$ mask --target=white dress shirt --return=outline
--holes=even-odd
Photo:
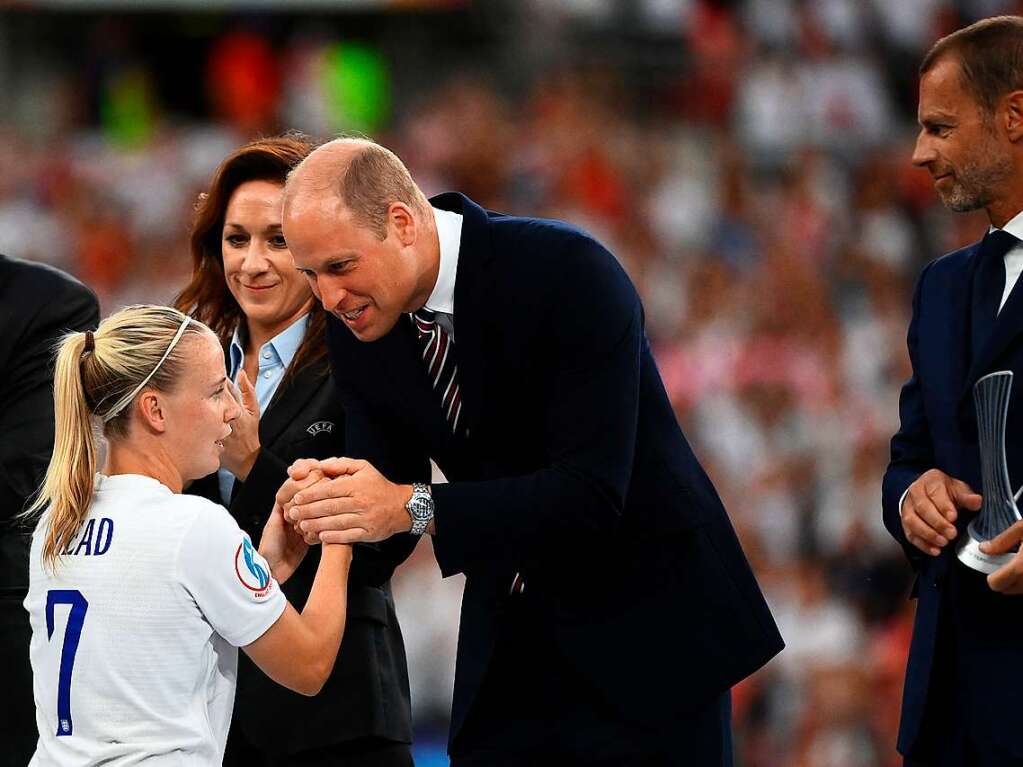
[[[999,308],[999,312],[1004,305],[1023,270],[1023,210],[1003,226],[1003,230],[1016,237],[1020,241],[1010,249],[1004,257],[1005,273],[1005,286]],[[989,232],[994,231],[994,227],[990,227]]]
[[[433,290],[424,307],[436,314],[438,323],[449,335],[451,341],[455,342],[453,322],[454,293],[462,229],[463,215],[433,207],[440,248],[438,277]]]

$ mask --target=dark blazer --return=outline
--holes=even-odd
[[[886,527],[904,549],[918,576],[913,590],[918,600],[906,678],[898,746],[902,754],[915,755],[920,745],[944,734],[925,730],[940,721],[923,715],[926,703],[940,684],[952,684],[964,710],[969,710],[970,731],[976,742],[991,743],[1023,758],[1023,744],[1018,735],[1017,713],[1023,702],[1023,600],[990,592],[983,576],[958,563],[953,542],[934,559],[907,543],[901,524],[899,502],[909,485],[923,472],[934,467],[982,491],[976,419],[971,388],[982,375],[1002,369],[1016,373],[1009,408],[1006,441],[1009,473],[1014,490],[1023,482],[1023,292],[1018,283],[1001,311],[991,335],[981,349],[970,350],[970,296],[979,243],[939,258],[923,270],[916,288],[907,342],[914,376],[903,387],[900,400],[900,429],[891,442],[891,460],[883,481],[883,514]],[[940,623],[956,645],[954,659],[936,650]],[[960,540],[971,515],[963,512],[957,521]]]
[[[444,194],[431,203],[464,215],[454,299],[455,346],[465,431],[452,436],[426,376],[410,323],[401,321],[380,340],[362,344],[334,317],[328,325],[328,348],[348,417],[348,453],[369,460],[394,482],[429,481],[428,457],[434,458],[451,483],[434,486],[437,560],[445,577],[462,571],[467,577],[462,609],[451,730],[454,741],[490,664],[499,621],[515,573],[520,572],[552,631],[557,650],[625,719],[669,730],[689,710],[706,706],[777,653],[783,644],[717,494],[679,429],[644,334],[643,313],[635,288],[610,252],[586,234],[564,223],[491,214],[459,194]]]
[[[65,332],[95,329],[99,320],[99,304],[91,290],[69,275],[53,267],[0,255],[0,404],[0,590],[17,592],[23,597],[28,582],[27,543],[22,530],[13,529],[10,522],[23,508],[43,477],[51,456],[54,440],[53,390],[53,363],[56,343]]]
[[[99,320],[99,307],[95,295],[78,281],[56,268],[0,255],[0,655],[4,660],[4,693],[0,702],[0,765],[25,765],[31,757],[37,741],[31,670],[28,651],[31,634],[28,616],[22,605],[27,590],[30,525],[15,520],[40,484],[51,457],[54,441],[53,368],[55,344],[65,332],[95,329]]]
[[[369,737],[410,743],[412,738],[409,684],[404,646],[388,581],[394,568],[412,549],[404,548],[388,560],[376,546],[358,546],[349,580],[347,624],[333,673],[318,696],[308,698],[280,687],[254,666],[244,653],[240,654],[237,693],[232,727],[240,728],[248,741],[270,754],[291,753]],[[297,458],[321,458],[345,455],[345,415],[335,391],[326,361],[302,369],[282,383],[259,421],[260,453],[245,483],[236,482],[229,511],[257,543],[279,487],[287,478],[287,467]],[[319,547],[312,547],[300,567],[282,587],[295,608],[301,610],[309,593],[319,561]],[[194,483],[188,490],[221,503],[216,473]]]

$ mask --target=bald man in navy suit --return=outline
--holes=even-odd
[[[778,653],[783,643],[719,499],[679,428],[647,343],[640,297],[617,261],[596,239],[565,223],[493,214],[458,193],[426,199],[396,156],[372,142],[342,138],[317,149],[293,173],[286,190],[283,224],[292,254],[331,316],[328,333],[330,360],[345,407],[349,458],[298,464],[278,497],[307,535],[322,540],[399,542],[411,534],[430,534],[443,575],[465,573],[449,750],[456,765],[731,765],[730,688]],[[313,465],[334,477],[307,488],[304,476]],[[431,457],[450,482],[429,485]]]

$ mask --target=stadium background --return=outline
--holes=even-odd
[[[6,3],[0,21],[0,253],[50,262],[79,276],[99,293],[105,315],[125,303],[170,300],[188,273],[187,233],[192,203],[220,159],[248,137],[295,128],[323,138],[340,131],[363,131],[396,150],[428,193],[457,188],[493,209],[567,219],[590,229],[618,255],[644,296],[649,334],[679,419],[723,497],[788,642],[786,652],[734,692],[739,767],[887,767],[898,763],[893,747],[912,615],[906,564],[880,523],[880,483],[897,417],[898,388],[909,372],[904,340],[913,280],[926,260],[980,236],[983,215],[951,215],[936,202],[927,173],[911,168],[918,60],[934,38],[985,15],[1023,10],[1022,4],[997,0],[733,0],[507,0],[483,1],[54,0]],[[426,541],[394,579],[413,678],[417,764],[442,764],[461,582],[441,580]]]

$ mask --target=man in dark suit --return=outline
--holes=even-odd
[[[28,586],[28,558],[30,529],[17,517],[39,486],[51,457],[54,442],[53,359],[55,342],[66,332],[94,329],[99,322],[99,308],[95,295],[81,283],[55,268],[0,255],[0,444],[0,654],[4,663],[4,691],[0,699],[0,764],[23,767],[31,757],[37,741],[31,670],[28,651],[31,632],[27,614],[22,605]]]
[[[1023,764],[1023,742],[1016,731],[1023,692],[1023,603],[994,589],[1009,591],[1006,571],[986,577],[956,561],[956,548],[973,513],[980,508],[981,471],[973,387],[980,376],[1003,369],[1016,372],[1009,408],[1006,447],[1010,479],[1014,488],[1023,483],[1023,342],[1023,290],[1018,283],[1023,254],[1023,18],[999,17],[976,23],[937,42],[920,65],[919,135],[912,162],[930,172],[943,203],[954,211],[986,210],[991,227],[983,240],[932,262],[923,270],[916,288],[908,342],[913,374],[900,395],[900,429],[892,441],[890,463],[882,483],[884,524],[904,549],[918,576],[914,590],[918,600],[905,686],[898,746],[908,765],[989,767]]]
[[[283,224],[293,257],[332,316],[327,344],[348,422],[348,459],[299,463],[277,497],[308,536],[344,541],[399,541],[408,533],[430,533],[443,575],[466,574],[449,746],[455,766],[572,764],[731,765],[730,687],[764,664],[782,648],[782,641],[714,489],[677,425],[644,334],[642,308],[635,289],[613,256],[595,240],[569,224],[491,214],[457,193],[426,200],[396,156],[372,142],[342,139],[315,150],[288,180]],[[334,477],[311,486],[302,478],[313,466]],[[432,457],[450,482],[428,486]]]

